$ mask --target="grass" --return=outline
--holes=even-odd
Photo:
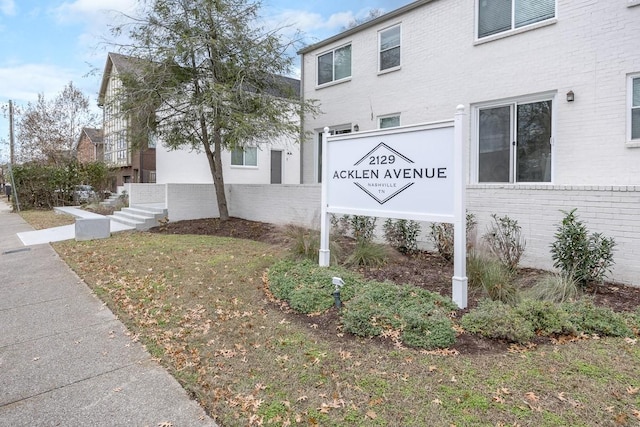
[[[55,250],[108,305],[151,352],[207,410],[222,427],[261,425],[286,426],[494,426],[498,425],[553,426],[639,425],[640,421],[640,345],[636,340],[620,338],[582,339],[562,345],[542,346],[532,351],[516,346],[508,353],[447,356],[445,352],[431,352],[388,346],[380,341],[352,336],[341,330],[322,330],[311,317],[291,314],[266,299],[262,279],[266,269],[288,255],[282,248],[251,241],[201,236],[162,235],[127,231],[103,240],[54,243]]]

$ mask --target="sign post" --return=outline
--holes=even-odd
[[[330,262],[329,241],[329,215],[336,213],[433,222],[454,223],[454,275],[452,279],[453,300],[461,309],[467,306],[465,193],[464,148],[465,134],[463,126],[465,113],[463,106],[458,106],[454,120],[340,135],[329,135],[329,128],[324,129],[322,145],[321,246],[319,253],[319,265],[328,266]]]

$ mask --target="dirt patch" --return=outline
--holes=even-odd
[[[365,277],[373,280],[412,284],[446,296],[451,296],[451,279],[454,267],[437,254],[428,252],[421,252],[410,256],[396,255],[391,261],[380,267],[362,267],[357,270]],[[289,240],[285,231],[281,226],[236,218],[223,221],[214,218],[172,222],[153,228],[149,232],[168,234],[185,234],[208,235],[246,239],[277,245],[287,245]],[[633,311],[640,305],[640,283],[638,287],[608,283],[602,286],[590,288],[589,292],[594,296],[596,304],[608,307],[616,311]],[[454,349],[462,354],[488,353],[505,351],[508,347],[506,343],[482,338],[474,335],[462,334],[458,338]],[[339,319],[334,309],[324,314],[311,317],[291,312],[290,316],[297,321],[307,325],[320,333],[326,330],[326,339],[336,340],[335,330],[340,328]],[[521,287],[530,286],[545,271],[527,268],[519,269],[517,280]],[[456,314],[460,316],[476,306],[482,294],[469,289],[468,308]]]

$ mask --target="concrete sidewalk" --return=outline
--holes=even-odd
[[[25,247],[15,233],[33,230],[19,215],[11,213],[5,201],[0,201],[0,426],[160,426],[217,426],[195,401],[191,400],[175,379],[159,366],[143,348],[129,339],[126,328],[68,267],[48,244]]]

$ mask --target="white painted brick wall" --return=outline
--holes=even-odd
[[[133,183],[125,184],[125,191],[127,191],[129,195],[129,205],[156,203],[163,203],[165,200],[165,186],[161,184],[151,184],[143,183],[139,184]]]
[[[517,220],[527,241],[525,255],[522,261],[523,266],[553,270],[550,248],[559,225],[564,217],[564,212],[577,208],[576,214],[585,224],[590,232],[600,232],[609,237],[613,237],[617,243],[614,254],[615,265],[611,277],[618,282],[640,286],[640,263],[637,258],[640,253],[640,223],[636,215],[640,210],[640,186],[593,186],[589,187],[569,186],[504,186],[477,185],[468,187],[467,196],[468,210],[474,214],[478,221],[478,241],[492,221],[490,215],[494,213],[500,216],[508,215],[512,219]]]
[[[214,185],[212,184],[166,184],[166,204],[170,221],[176,221],[205,218],[212,218],[219,217],[219,213]]]
[[[233,184],[227,186],[229,213],[233,216],[251,220],[283,225],[291,224],[316,229],[320,229],[321,185],[251,185]]]
[[[614,254],[615,265],[610,278],[616,282],[640,286],[640,222],[636,219],[640,208],[640,186],[543,186],[472,185],[467,187],[467,210],[474,214],[478,223],[476,234],[476,245],[480,245],[482,236],[491,222],[491,214],[506,215],[517,221],[527,242],[524,258],[520,261],[522,266],[553,270],[550,248],[559,224],[564,216],[562,212],[577,208],[578,218],[584,222],[590,232],[598,232],[615,239],[617,244]],[[291,224],[319,230],[321,185],[265,185],[231,184],[225,187],[230,216],[281,225]],[[167,184],[167,203],[169,219],[175,221],[219,216],[213,184]],[[430,223],[422,223],[421,247],[432,248],[428,236]],[[378,240],[382,239],[381,226],[385,219],[378,219]]]
[[[484,43],[474,43],[475,1],[465,0],[432,1],[408,13],[364,30],[304,55],[302,80],[305,99],[318,99],[324,113],[316,118],[305,118],[305,130],[320,131],[323,127],[345,124],[358,124],[361,130],[376,129],[378,116],[393,113],[401,113],[401,125],[453,118],[457,104],[464,104],[468,108],[478,103],[546,92],[557,92],[554,105],[556,137],[554,157],[554,185],[638,185],[640,173],[640,148],[626,147],[626,89],[628,73],[640,72],[640,50],[637,43],[640,30],[640,7],[628,8],[625,1],[558,0],[557,23]],[[322,88],[316,88],[316,55],[346,43],[352,43],[352,77],[349,81]],[[402,67],[399,71],[377,74],[377,30],[398,23],[402,24]],[[303,143],[303,183],[316,183],[316,156],[317,135]],[[575,92],[575,102],[567,103],[564,96],[570,89]],[[469,128],[470,141],[474,141],[474,129]],[[471,166],[475,160],[469,156]]]

